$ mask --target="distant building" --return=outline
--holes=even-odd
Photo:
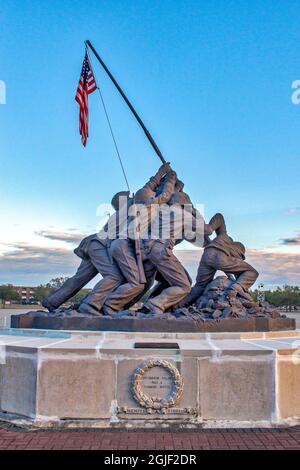
[[[15,286],[14,285],[14,289],[18,292],[20,299],[21,302],[30,302],[34,300],[35,288],[36,287],[34,287]]]

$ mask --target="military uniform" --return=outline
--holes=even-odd
[[[110,247],[110,254],[124,277],[124,282],[111,292],[105,302],[103,309],[104,313],[115,313],[122,309],[124,305],[128,304],[131,300],[140,294],[144,289],[144,284],[140,283],[139,278],[139,272],[134,250],[134,246],[130,241],[123,239],[112,240]]]
[[[232,238],[228,236],[224,219],[221,214],[216,214],[208,224],[215,230],[217,234],[216,238],[209,242],[205,248],[199,264],[195,285],[192,289],[191,293],[179,304],[183,306],[189,305],[196,301],[202,294],[205,288],[213,279],[217,270],[223,271],[227,274],[233,274],[236,280],[229,286],[232,291],[241,286],[245,292],[252,286],[258,277],[258,273],[250,264],[245,261],[245,248],[243,244],[239,242],[235,242]]]
[[[97,283],[97,288],[92,291],[83,301],[84,304],[89,305],[98,310],[100,310],[108,294],[117,287],[124,281],[122,274],[116,264],[112,262],[107,249],[105,241],[99,239],[97,233],[86,237],[73,252],[82,259],[81,263],[75,275],[68,279],[63,286],[46,298],[45,306],[52,306],[52,310],[58,307],[72,297],[78,292],[91,280],[99,273],[104,277]]]
[[[145,290],[145,284],[149,287],[152,274],[145,278],[145,283],[140,282],[140,274],[137,262],[134,240],[129,239],[120,239],[111,241],[110,246],[110,253],[125,279],[125,282],[113,291],[107,298],[103,307],[103,313],[112,314],[121,310],[135,299],[138,299]],[[176,175],[168,165],[162,165],[156,174],[136,193],[134,203],[150,208],[143,220],[147,227],[151,222],[151,207],[166,203],[173,196],[176,180]],[[160,194],[156,194],[156,189],[167,171],[167,175]],[[132,217],[128,217],[129,225]]]
[[[164,240],[151,240],[144,243],[146,251],[148,248],[147,258],[155,267],[169,285],[158,295],[149,299],[145,304],[146,308],[157,313],[161,313],[182,300],[191,291],[191,281],[183,266],[173,252],[174,245],[181,242],[184,239],[196,244],[203,244],[203,236],[198,241],[196,230],[197,226],[196,215],[191,203],[189,196],[181,191],[175,193],[170,201],[172,208],[173,220],[168,219],[161,214],[157,223],[160,224],[160,229],[164,234],[169,230],[170,239]],[[202,228],[205,236],[211,234],[211,227],[203,223]],[[189,225],[184,224],[186,219],[190,221]],[[188,208],[183,209],[185,204],[189,204]],[[165,219],[167,227],[162,226]]]
[[[154,265],[157,270],[168,284],[169,286],[164,289],[159,295],[150,298],[145,304],[148,309],[157,313],[161,313],[173,305],[177,303],[191,291],[191,283],[184,268],[178,259],[174,254],[170,245],[160,241],[152,241],[148,246],[150,249],[147,256],[149,261]]]
[[[117,287],[124,282],[123,276],[111,257],[108,250],[109,242],[109,237],[117,237],[124,229],[122,225],[124,217],[122,215],[124,208],[123,206],[119,207],[119,197],[123,196],[128,207],[133,201],[129,198],[128,192],[120,192],[115,195],[112,200],[112,204],[116,211],[110,218],[103,228],[99,233],[91,235],[83,239],[80,244],[73,252],[82,259],[82,261],[75,275],[68,279],[61,288],[51,294],[42,301],[42,305],[51,311],[57,308],[72,297],[78,292],[99,273],[104,277],[96,285],[90,294],[83,299],[79,310],[86,313],[98,314],[108,294]],[[125,210],[127,214],[127,206]]]

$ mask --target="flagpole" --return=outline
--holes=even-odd
[[[125,170],[120,153],[114,133],[112,127],[110,119],[107,110],[104,100],[104,99],[97,81],[95,75],[91,62],[88,49],[86,45],[86,52],[88,57],[89,63],[94,79],[97,90],[98,90],[101,101],[106,118],[110,131],[111,135],[115,148],[119,161],[121,168],[129,193],[131,193],[129,183],[126,174]]]
[[[119,92],[133,114],[142,128],[146,136],[157,155],[163,163],[167,163],[163,156],[161,152],[150,133],[144,124],[142,120],[125,94],[109,70],[93,46],[88,39],[85,43],[86,47],[89,47],[111,80]]]

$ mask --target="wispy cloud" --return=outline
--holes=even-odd
[[[36,231],[35,234],[44,238],[51,240],[59,241],[63,241],[69,243],[77,243],[83,239],[86,235],[81,233],[76,233],[76,229],[70,229],[68,230],[74,232],[74,233],[64,232],[48,231],[46,230]]]
[[[265,284],[274,286],[286,284],[295,285],[300,285],[300,272],[299,268],[300,264],[300,253],[282,253],[278,252],[274,253],[251,249],[247,251],[247,261],[257,269],[260,275],[258,280],[264,282]]]
[[[51,242],[49,242],[50,246],[41,246],[37,244],[18,242],[3,244],[4,252],[0,257],[0,283],[6,283],[34,285],[45,282],[52,278],[60,275],[69,276],[75,272],[80,260],[72,251],[70,245],[78,244],[86,235],[86,234],[76,232],[74,228],[63,231],[46,230],[36,231],[35,234],[48,240],[63,242],[67,244],[61,247],[51,246]]]
[[[292,238],[286,238],[281,240],[282,244],[287,245],[300,245],[300,236]]]
[[[30,285],[39,284],[53,277],[60,275],[71,275],[75,270],[79,260],[68,248],[44,247],[22,243],[14,243],[6,246],[7,252],[0,256],[0,283],[25,284]]]
[[[300,245],[300,235],[298,234],[294,237],[288,238],[284,238],[280,240],[281,244],[286,245],[295,246]]]
[[[0,283],[5,283],[9,282],[19,284],[36,285],[47,281],[53,277],[60,276],[71,276],[76,270],[80,261],[68,246],[63,248],[51,247],[44,247],[23,243],[13,243],[6,246],[6,253],[0,256]],[[274,286],[286,284],[300,285],[300,254],[282,253],[275,253],[259,250],[249,249],[247,252],[247,261],[255,267],[260,272],[259,281],[264,282],[265,286]],[[195,279],[199,262],[202,254],[202,250],[175,250],[176,255],[184,265],[193,279]]]
[[[300,285],[300,272],[299,268],[300,264],[300,254],[284,253],[272,253],[261,250],[249,249],[247,252],[247,261],[257,269],[259,273],[258,281],[263,282],[267,286],[274,286],[286,284],[296,285]],[[175,252],[177,256],[184,265],[194,279],[196,275],[198,265],[202,251],[198,250],[179,250]]]
[[[299,213],[300,212],[300,208],[298,207],[294,208],[290,208],[284,211],[283,211],[282,215],[287,216],[293,216]]]

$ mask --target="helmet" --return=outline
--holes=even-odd
[[[178,178],[175,184],[175,190],[178,191],[182,191],[184,187],[184,183],[180,180]]]
[[[113,197],[111,201],[111,205],[113,206],[115,210],[118,210],[119,208],[119,203],[120,197],[128,199],[130,195],[130,192],[128,191],[121,191],[117,193],[116,193]]]
[[[192,203],[190,198],[187,194],[182,191],[176,191],[171,198],[169,202],[170,205],[174,204],[178,204],[182,206],[185,205],[191,205]]]

